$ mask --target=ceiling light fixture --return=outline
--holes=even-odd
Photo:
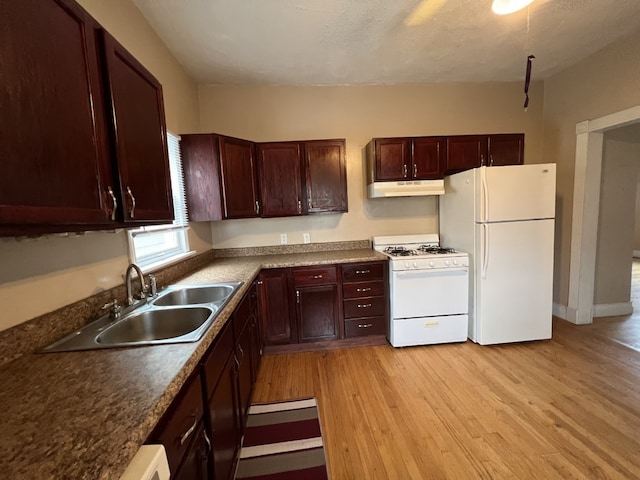
[[[533,2],[533,0],[494,0],[492,4],[492,9],[496,14],[503,15],[513,13],[520,10],[524,8]]]

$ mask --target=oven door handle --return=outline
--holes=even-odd
[[[397,278],[403,278],[428,277],[434,274],[440,274],[444,273],[459,274],[468,272],[468,267],[464,266],[465,267],[441,268],[434,268],[418,270],[402,271],[395,271],[394,274]]]

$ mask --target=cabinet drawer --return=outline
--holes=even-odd
[[[364,297],[362,298],[344,300],[344,318],[354,318],[374,316],[385,316],[385,297]]]
[[[295,287],[301,286],[335,284],[336,282],[336,267],[332,266],[328,267],[312,267],[296,268],[293,270],[294,284]]]
[[[361,336],[381,334],[385,334],[386,330],[385,319],[384,317],[367,317],[351,320],[345,320],[345,337],[349,338]]]
[[[210,397],[216,385],[225,366],[226,361],[234,346],[233,330],[229,322],[223,327],[223,331],[219,335],[215,345],[207,354],[203,364],[203,371],[206,389],[207,398]]]
[[[195,375],[185,385],[178,397],[170,407],[165,415],[167,421],[154,439],[163,444],[166,450],[170,471],[175,472],[179,466],[191,443],[196,435],[196,428],[203,416],[203,404],[201,383],[199,375]]]
[[[385,296],[385,285],[383,281],[378,282],[370,282],[348,283],[343,285],[343,295],[344,299],[361,297],[380,296]]]
[[[384,280],[384,262],[377,262],[358,264],[342,265],[342,279],[344,283],[368,281]]]

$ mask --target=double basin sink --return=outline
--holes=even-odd
[[[231,298],[242,282],[227,282],[211,284],[191,285],[177,285],[169,286],[154,298],[146,299],[116,320],[110,315],[104,316],[43,349],[42,352],[55,352],[175,343],[185,343],[199,340],[216,319],[217,315]]]

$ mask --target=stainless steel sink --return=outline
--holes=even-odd
[[[190,337],[198,333],[197,330],[218,310],[210,307],[157,309],[135,312],[107,328],[95,338],[99,344],[112,345],[139,344],[188,336],[185,340],[193,341]]]
[[[207,304],[212,303],[218,305],[228,299],[238,286],[238,283],[224,283],[226,284],[204,285],[176,285],[169,287],[156,299],[151,302],[156,306],[167,306],[186,305]]]
[[[148,345],[195,342],[199,340],[215,320],[218,314],[243,282],[226,282],[217,284],[193,285],[176,285],[165,288],[155,299],[148,299],[126,310],[119,319],[113,319],[109,314],[102,317],[43,349],[42,352],[57,352]]]

